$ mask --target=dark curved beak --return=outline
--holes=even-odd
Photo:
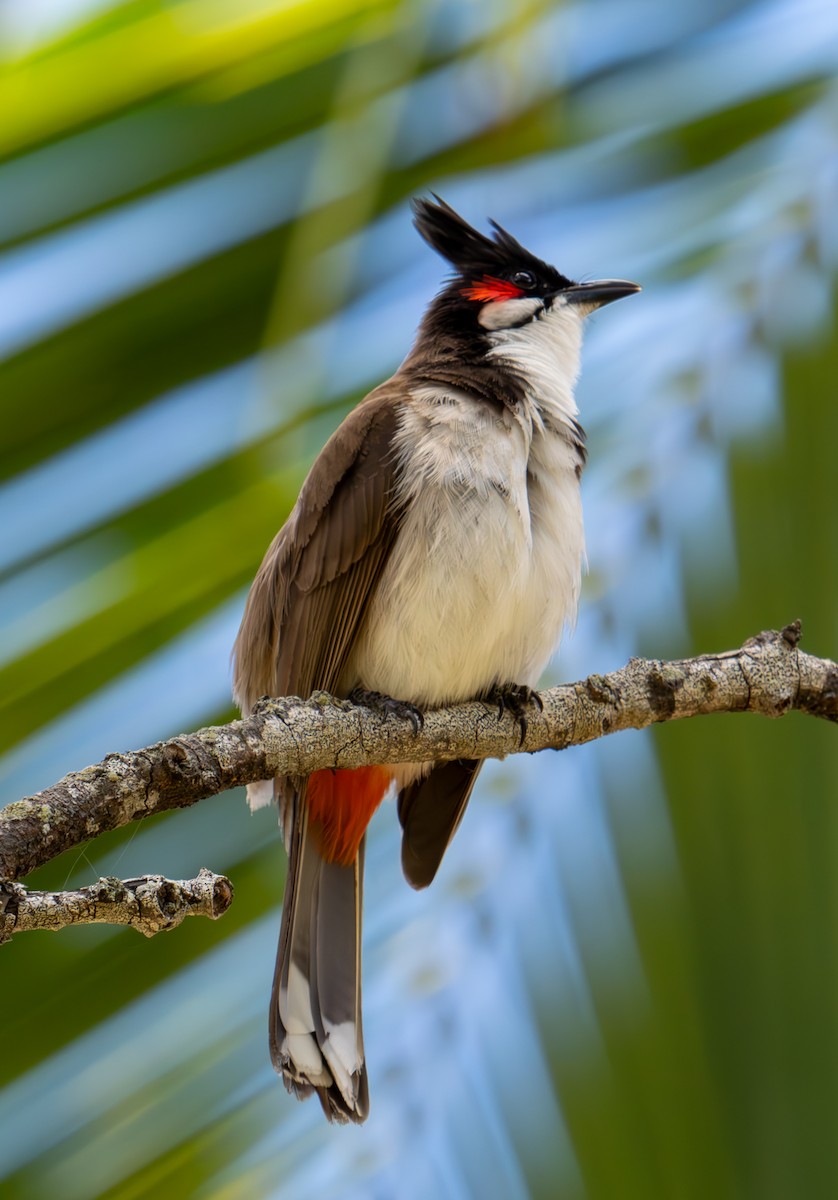
[[[642,289],[636,283],[624,280],[596,280],[589,282],[574,284],[561,290],[557,295],[563,297],[568,304],[578,304],[598,308],[619,299],[638,292]]]

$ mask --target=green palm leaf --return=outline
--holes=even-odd
[[[801,615],[808,649],[835,657],[834,382],[838,369],[832,288],[836,258],[835,14],[820,3],[560,5],[444,2],[136,0],[85,9],[39,36],[36,7],[9,14],[0,89],[0,612],[0,748],[7,800],[99,755],[231,714],[226,659],[247,584],[319,446],[354,401],[398,363],[440,271],[410,231],[406,197],[432,186],[476,220],[492,214],[571,274],[638,276],[645,296],[591,328],[579,397],[592,448],[585,488],[591,569],[580,627],[555,668],[566,678],[613,667],[637,651],[662,656],[724,647]],[[264,1025],[283,864],[271,813],[251,817],[229,796],[110,837],[36,875],[53,887],[107,873],[230,871],[238,899],[223,923],[149,941],[97,928],[6,945],[0,1165],[9,1196],[471,1196],[599,1198],[832,1196],[838,1179],[830,1122],[836,1109],[834,740],[829,729],[793,718],[777,726],[730,716],[492,769],[434,888],[417,901],[400,882],[393,813],[382,812],[369,841],[365,981],[374,1113],[349,1141],[286,1097],[266,1062]]]

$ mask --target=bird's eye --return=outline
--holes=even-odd
[[[529,290],[535,287],[536,283],[536,279],[533,273],[527,270],[523,270],[515,273],[512,277],[511,282],[517,286],[525,290]]]

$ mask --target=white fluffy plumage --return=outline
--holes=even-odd
[[[497,683],[536,685],[568,622],[575,620],[585,551],[579,480],[581,461],[573,389],[578,372],[583,311],[561,303],[523,326],[494,330],[492,353],[512,364],[527,385],[524,405],[500,410],[465,392],[434,387],[416,388],[401,416],[396,449],[406,516],[347,670],[347,677],[383,693],[430,707],[470,698]]]

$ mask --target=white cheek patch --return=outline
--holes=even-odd
[[[522,297],[504,300],[490,301],[483,305],[478,316],[478,323],[487,330],[497,330],[511,327],[530,319],[542,308],[543,304],[542,300],[536,297]]]

